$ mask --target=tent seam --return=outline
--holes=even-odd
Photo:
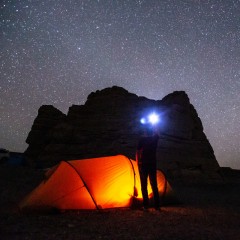
[[[97,209],[99,209],[97,204],[90,191],[86,183],[82,177],[76,169],[70,162],[66,161],[63,162],[65,162],[71,166],[76,172],[82,181],[87,190],[95,205]]]
[[[136,175],[135,170],[133,164],[134,163],[132,163],[130,158],[126,157],[130,163],[134,174],[134,182],[133,193],[133,197],[135,197],[135,193],[136,179]]]

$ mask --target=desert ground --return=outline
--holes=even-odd
[[[193,184],[190,182],[181,182],[172,184],[176,196],[178,200],[174,203],[162,206],[160,213],[152,209],[145,213],[140,209],[122,209],[79,211],[53,212],[42,212],[26,213],[19,211],[18,204],[24,197],[40,183],[43,178],[44,171],[30,168],[17,166],[1,165],[0,170],[1,181],[0,182],[0,239],[163,239],[180,239],[184,240],[188,239],[217,240],[236,240],[240,239],[240,171],[235,171],[229,170],[224,172],[224,180],[222,183],[206,184]]]

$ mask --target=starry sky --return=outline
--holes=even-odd
[[[203,123],[204,131],[214,150],[217,159],[220,165],[240,169],[240,18],[240,0],[75,0],[0,0],[0,147],[15,151],[23,152],[27,147],[25,141],[40,106],[44,104],[51,104],[66,114],[69,107],[74,104],[84,104],[88,96],[91,92],[115,85],[120,86],[137,95],[159,100],[171,92],[185,90]]]

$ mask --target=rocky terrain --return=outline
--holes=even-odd
[[[47,105],[41,106],[26,141],[29,145],[25,153],[28,162],[34,166],[41,167],[48,167],[53,165],[62,160],[78,159],[89,158],[122,154],[130,158],[135,159],[135,151],[142,129],[140,122],[140,118],[153,111],[160,114],[161,121],[159,125],[160,139],[157,153],[158,159],[158,167],[162,169],[168,177],[177,181],[191,178],[192,180],[203,181],[218,181],[222,179],[219,173],[219,166],[214,154],[214,152],[206,136],[200,119],[194,107],[191,103],[186,93],[182,91],[176,91],[157,101],[138,96],[122,88],[116,86],[91,93],[88,97],[85,105],[74,105],[70,107],[67,116],[53,106]]]

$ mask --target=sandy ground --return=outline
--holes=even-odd
[[[144,212],[139,209],[120,209],[95,211],[72,211],[61,213],[33,213],[29,214],[19,212],[17,206],[20,200],[36,186],[38,185],[43,177],[43,171],[21,167],[11,166],[0,166],[0,235],[0,239],[163,239],[177,239],[228,240],[236,240],[240,239],[240,178],[239,173],[228,177],[224,183],[207,185],[175,184],[173,187],[180,203],[172,205],[163,206],[161,212],[157,212],[152,209],[148,212]]]

